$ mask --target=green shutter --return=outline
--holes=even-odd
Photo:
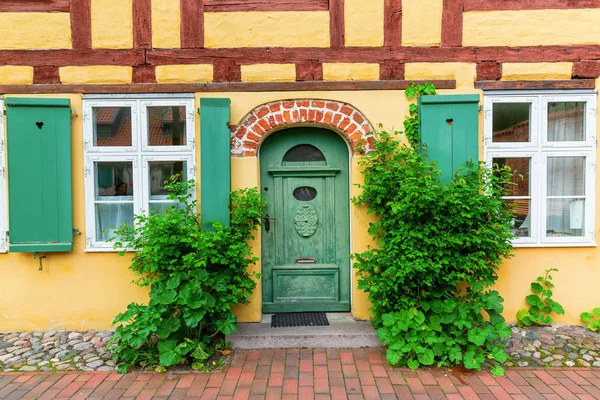
[[[6,98],[6,102],[9,209],[9,243],[11,252],[55,252],[72,250],[73,227],[72,220],[71,149],[71,113],[69,99]]]
[[[200,102],[201,136],[201,214],[204,228],[210,229],[212,221],[217,221],[228,227],[230,222],[230,214],[229,210],[230,200],[231,180],[230,131],[228,125],[230,118],[230,99],[220,98],[202,98]]]
[[[478,162],[478,111],[479,95],[437,95],[433,96],[420,96],[419,101],[419,108],[421,144],[426,144],[429,158],[436,161],[442,172],[441,178],[443,182],[448,183],[460,168],[466,165],[468,161]]]

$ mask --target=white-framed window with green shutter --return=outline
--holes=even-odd
[[[596,150],[596,102],[596,93],[551,92],[517,92],[505,93],[486,93],[484,123],[485,157],[488,165],[508,166],[516,173],[505,201],[515,204],[513,233],[518,237],[512,242],[516,247],[524,247],[595,246]]]
[[[114,236],[115,229],[124,224],[134,224],[134,215],[151,212],[161,212],[166,208],[174,205],[167,197],[165,182],[173,175],[180,175],[183,180],[195,179],[195,161],[194,150],[195,124],[194,101],[192,97],[179,98],[171,96],[156,97],[140,96],[124,96],[120,98],[113,96],[109,98],[84,98],[84,130],[86,222],[86,251],[112,251],[113,245],[108,240]]]
[[[6,178],[7,172],[6,168],[5,147],[4,115],[0,115],[0,120],[0,253],[5,253],[8,249],[6,232],[8,228],[7,222],[8,214],[6,196],[7,195],[6,191],[7,183]],[[4,110],[2,98],[0,100],[0,110]]]

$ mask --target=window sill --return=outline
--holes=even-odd
[[[123,250],[108,247],[104,248],[105,247],[98,247],[94,248],[87,248],[83,251],[86,253],[118,253],[122,251]],[[133,252],[135,251],[129,250],[126,252]]]
[[[535,243],[514,243],[511,245],[515,248],[563,248],[586,247],[598,247],[598,243],[545,243],[541,244]]]

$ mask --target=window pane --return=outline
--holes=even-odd
[[[186,106],[160,106],[158,107],[147,107],[148,122],[148,144],[151,146],[181,146],[186,145]]]
[[[531,228],[530,205],[530,200],[526,199],[519,199],[517,200],[504,200],[509,204],[514,204],[513,215],[514,215],[513,224],[511,231],[518,237],[531,237]]]
[[[114,230],[126,223],[132,225],[134,220],[133,211],[133,203],[96,203],[96,241],[105,241],[114,236]]]
[[[165,209],[167,209],[175,206],[176,207],[180,209],[184,209],[185,205],[175,202],[152,202],[149,204],[149,208],[150,212],[163,213]]]
[[[133,170],[131,162],[97,162],[95,165],[95,178],[96,200],[109,201],[124,201],[133,199]]]
[[[93,117],[94,137],[94,146],[105,147],[105,146],[124,147],[128,147],[132,146],[132,132],[131,107],[94,107],[92,110]]]
[[[150,200],[163,200],[167,198],[168,192],[165,188],[165,181],[168,181],[171,176],[175,175],[179,175],[181,180],[187,180],[187,162],[183,161],[149,161]]]
[[[585,141],[584,125],[585,102],[550,102],[548,105],[548,141]]]
[[[549,157],[547,161],[547,190],[548,196],[585,196],[585,157]]]
[[[506,196],[530,196],[530,170],[531,158],[494,158],[492,162],[500,167],[509,166],[513,174],[512,181],[515,185],[506,184],[505,188],[507,191]]]
[[[492,142],[530,142],[530,125],[531,103],[493,103],[493,133]]]
[[[319,149],[314,146],[307,144],[302,144],[294,147],[287,151],[283,159],[284,162],[313,162],[318,161],[322,162],[326,161],[326,160],[323,154]]]
[[[585,199],[547,199],[547,215],[546,219],[547,227],[547,237],[579,236],[583,236],[585,217]]]

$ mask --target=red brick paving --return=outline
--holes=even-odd
[[[494,377],[486,371],[470,372],[463,369],[438,369],[413,371],[389,367],[381,351],[376,349],[324,350],[291,349],[287,350],[239,351],[235,353],[229,366],[209,374],[191,372],[166,374],[143,372],[135,372],[125,375],[104,372],[66,373],[0,373],[0,400],[35,399],[89,399],[93,400],[144,399],[176,400],[229,399],[243,400],[252,399],[285,399],[294,400],[317,399],[446,399],[450,400],[469,399],[506,399],[577,400],[600,399],[600,368],[547,369],[517,368],[507,371],[506,377]]]

